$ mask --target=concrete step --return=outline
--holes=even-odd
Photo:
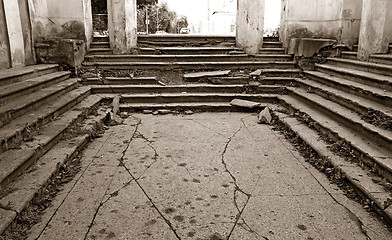
[[[265,68],[260,70],[262,70],[262,71],[261,75],[264,77],[298,77],[301,71],[299,69],[293,68],[275,68],[277,69],[271,68]]]
[[[347,59],[335,58],[328,58],[327,61],[328,64],[331,65],[353,69],[371,73],[379,74],[388,76],[392,76],[392,67],[391,65],[372,63],[368,62],[364,62],[356,60]]]
[[[263,46],[261,47],[266,48],[283,48],[283,43],[281,42],[272,42],[264,41],[263,44]]]
[[[0,127],[8,123],[14,119],[30,111],[39,107],[43,104],[47,103],[68,92],[77,87],[78,83],[78,79],[69,79],[62,82],[37,91],[26,96],[20,97],[11,101],[5,103],[0,106]]]
[[[392,95],[390,91],[386,91],[377,87],[373,87],[365,84],[339,77],[332,76],[328,74],[316,71],[304,71],[306,77],[310,79],[318,82],[334,89],[343,91],[356,96],[381,104],[388,106],[392,106]]]
[[[1,128],[0,129],[0,153],[19,145],[24,139],[30,139],[31,136],[37,132],[40,128],[68,110],[90,95],[91,87],[80,87],[58,97],[55,101],[49,102],[45,104],[40,105],[40,107],[21,116],[12,120],[11,122]]]
[[[170,103],[126,103],[120,104],[120,111],[127,112],[140,112],[144,110],[148,110],[155,111],[164,109],[167,110],[182,112],[188,111],[199,112],[201,111],[206,112],[253,112],[258,111],[264,109],[268,105],[270,105],[270,101],[268,98],[267,101],[268,103],[261,102],[261,106],[257,108],[252,109],[248,108],[244,108],[233,106],[228,102],[192,102]]]
[[[317,153],[320,158],[326,160],[332,166],[334,171],[342,173],[345,179],[357,192],[362,197],[370,199],[376,211],[386,218],[390,222],[392,222],[392,206],[385,205],[390,197],[391,192],[386,189],[380,184],[374,182],[369,171],[364,169],[360,165],[346,161],[345,159],[335,154],[330,151],[331,145],[322,140],[318,132],[310,128],[293,117],[280,113],[276,113],[279,120],[282,123],[295,133],[303,142]]]
[[[357,52],[349,51],[343,51],[342,54],[342,58],[347,59],[357,60],[357,54],[358,54]]]
[[[392,65],[392,54],[378,54],[376,55],[371,55],[369,59],[370,62],[382,64]]]
[[[92,93],[96,94],[107,93],[124,94],[128,93],[137,94],[158,94],[175,93],[186,96],[186,94],[197,93],[209,93],[213,94],[226,93],[241,93],[245,91],[244,85],[223,85],[201,84],[188,84],[186,85],[168,85],[166,86],[154,85],[102,85],[92,86]],[[274,86],[262,85],[264,86],[255,87],[255,91],[262,93],[279,93],[284,91],[284,87],[280,86]]]
[[[142,54],[149,55],[155,54],[176,55],[204,55],[209,54],[213,55],[220,54],[229,54],[230,52],[237,51],[242,51],[241,49],[232,47],[165,47],[147,48],[143,48],[143,47],[138,49],[139,53]]]
[[[0,73],[0,85],[3,86],[7,84],[10,84],[29,79],[56,72],[59,70],[59,65],[55,64],[38,64],[40,65],[35,65],[23,67],[19,67],[3,70]]]
[[[77,123],[79,123],[97,107],[98,107],[102,99],[101,97],[95,95],[87,98],[77,105],[57,118],[56,120],[50,122],[41,128],[39,134],[34,135],[30,141],[23,142],[18,148],[8,150],[0,154],[0,185],[2,189],[12,181],[25,170],[35,162],[55,145],[59,142],[66,132],[68,130]],[[77,134],[81,132],[78,128],[73,134]]]
[[[313,106],[323,112],[327,114],[331,114],[335,120],[339,122],[347,127],[352,129],[358,135],[362,135],[363,138],[372,141],[381,147],[392,150],[392,131],[385,130],[375,126],[362,120],[360,115],[353,111],[351,111],[338,103],[326,99],[321,96],[312,93],[305,89],[298,88],[288,87],[291,95],[311,106]]]
[[[296,81],[301,88],[318,95],[324,98],[334,102],[343,106],[357,113],[362,116],[366,114],[370,111],[376,111],[380,113],[387,118],[392,119],[392,102],[392,93],[389,99],[390,103],[385,102],[384,104],[375,102],[357,95],[356,93],[350,93],[331,87],[325,85],[316,81],[311,80],[307,79],[296,79]]]
[[[23,171],[21,175],[5,186],[3,193],[0,197],[0,206],[7,206],[8,211],[16,213],[6,220],[0,223],[0,234],[12,223],[17,215],[21,213],[37,193],[47,186],[50,179],[58,172],[60,167],[74,160],[74,158],[78,153],[92,138],[93,133],[103,125],[103,121],[107,112],[106,108],[101,107],[96,110],[97,114],[88,116],[79,124],[80,134],[68,135],[56,144],[34,163],[30,167]],[[12,191],[12,189],[17,189],[17,191]]]
[[[285,54],[285,48],[263,48],[261,49],[260,50],[260,54]]]
[[[131,62],[85,62],[81,65],[85,68],[90,69],[94,69],[97,67],[100,69],[123,70],[128,70],[132,69],[139,70],[144,69],[149,69],[153,70],[162,69],[168,70],[173,69],[198,70],[207,70],[230,69],[230,70],[237,69],[249,69],[249,70],[266,68],[291,69],[295,68],[296,63],[292,61],[286,61],[282,62],[276,61],[256,61],[252,62]]]
[[[20,96],[25,95],[51,85],[65,80],[70,77],[70,72],[65,71],[63,72],[56,72],[37,77],[14,83],[3,86],[0,90],[0,104],[10,100]]]
[[[353,51],[357,52],[358,50],[358,44],[354,45],[353,46]],[[389,46],[389,53],[392,53],[392,42]]]
[[[345,141],[353,149],[352,152],[363,164],[377,171],[389,181],[392,181],[392,155],[391,148],[384,145],[389,146],[390,132],[386,133],[386,130],[378,129],[374,134],[375,127],[361,121],[356,113],[352,113],[348,109],[344,110],[341,106],[316,96],[309,97],[306,93],[283,95],[278,96],[282,104],[291,111],[296,111],[308,115],[304,118],[316,129],[320,132],[327,135],[336,142]],[[379,137],[383,139],[376,139]],[[317,103],[315,100],[317,97]]]
[[[197,103],[230,102],[235,98],[246,100],[260,102],[274,102],[276,99],[275,95],[271,94],[253,94],[231,93],[164,93],[160,94],[125,94],[121,96],[121,103],[157,103],[161,104],[166,103],[177,103],[192,102]]]
[[[109,48],[90,48],[89,50],[89,54],[92,55],[109,55],[113,53],[113,49]]]
[[[90,49],[95,49],[99,48],[97,49],[104,48],[110,48],[110,43],[108,42],[103,41],[100,41],[96,42],[92,42],[90,45]]]
[[[156,77],[135,77],[131,78],[127,77],[107,77],[102,79],[98,78],[90,78],[82,79],[81,83],[85,85],[128,85],[147,84],[154,85],[158,84]]]
[[[292,56],[284,54],[282,55],[262,54],[252,55],[243,54],[229,55],[213,55],[208,55],[89,55],[85,57],[85,60],[93,62],[245,62],[250,61],[254,62],[259,61],[292,61]]]
[[[167,42],[188,43],[210,42],[229,42],[234,43],[235,41],[235,37],[233,36],[225,36],[203,35],[191,35],[169,34],[167,35],[138,35],[138,43],[151,42]]]
[[[386,90],[387,91],[392,91],[392,77],[383,75],[350,68],[351,67],[343,66],[342,67],[328,64],[315,64],[315,70],[331,75],[345,79],[349,79],[349,80],[370,86]]]

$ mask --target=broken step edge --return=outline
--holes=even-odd
[[[92,134],[98,129],[102,128],[104,124],[104,120],[108,112],[109,111],[104,111],[87,124],[85,129],[88,133],[58,143],[35,163],[40,164],[42,168],[33,172],[27,173],[16,180],[20,182],[14,183],[23,186],[31,185],[32,179],[36,179],[35,174],[39,171],[46,175],[39,183],[35,182],[35,187],[31,187],[23,190],[27,191],[31,191],[18,198],[18,205],[17,210],[8,210],[13,213],[13,214],[0,223],[0,235],[14,222],[19,214],[27,207],[29,203],[40,189],[44,188],[50,183],[47,181],[58,173],[59,168],[72,159],[85,147],[92,138]],[[57,156],[60,160],[55,163],[52,161],[53,157],[45,157],[52,155]],[[58,157],[58,149],[64,149],[64,148],[68,150]],[[72,145],[72,147],[68,146]]]
[[[360,178],[377,186],[373,187],[382,190],[382,187],[373,182],[371,178],[366,173],[366,171],[354,163],[349,163],[340,157],[331,153],[325,143],[321,142],[318,134],[292,117],[287,117],[283,114],[279,113],[275,113],[281,123],[282,123],[297,135],[303,142],[314,150],[321,158],[325,159],[336,169],[342,173],[348,181],[354,188],[360,196],[365,197],[371,200],[376,211],[384,217],[386,218],[389,223],[392,223],[392,206],[384,207],[384,201],[388,200],[388,196],[391,192],[382,191],[385,193],[384,198],[378,198],[374,195],[372,190],[367,188],[366,185],[361,184]],[[348,171],[348,168],[355,168],[356,171]],[[354,172],[358,172],[357,176],[353,175]],[[352,166],[346,166],[350,164]],[[378,195],[381,192],[377,192]]]

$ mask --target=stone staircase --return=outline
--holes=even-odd
[[[140,47],[131,55],[113,55],[106,37],[95,38],[82,69],[82,79],[72,78],[69,72],[59,70],[59,65],[39,65],[2,71],[0,75],[0,170],[0,233],[10,224],[61,165],[73,159],[78,152],[94,135],[107,115],[109,107],[103,103],[110,102],[114,96],[120,96],[120,112],[141,112],[157,114],[178,113],[190,113],[200,111],[258,111],[267,106],[273,110],[277,120],[293,132],[322,158],[325,166],[322,170],[328,174],[332,172],[341,174],[349,184],[383,216],[392,223],[392,122],[392,64],[388,62],[362,62],[347,58],[328,58],[324,64],[316,64],[313,71],[300,71],[290,55],[286,55],[281,43],[274,38],[266,39],[259,55],[248,55],[236,47],[232,38],[192,38],[188,36],[183,39],[153,36],[140,37]],[[247,108],[229,105],[234,98],[262,103],[256,108]]]
[[[59,66],[51,64],[49,65],[36,65],[27,67],[4,70],[0,73],[0,120],[0,233],[4,231],[14,219],[26,206],[34,196],[38,190],[44,187],[50,177],[55,174],[59,167],[73,159],[75,155],[90,139],[92,135],[101,125],[106,113],[106,107],[101,107],[104,97],[97,95],[91,95],[91,87],[80,85],[79,80],[71,77],[69,71],[60,71]]]
[[[287,110],[277,114],[280,121],[297,134],[299,138],[314,149],[321,158],[327,159],[329,165],[342,174],[360,195],[370,199],[371,205],[391,223],[392,217],[392,190],[391,186],[392,178],[392,62],[382,62],[376,61],[377,56],[372,56],[372,62],[363,62],[351,59],[345,52],[342,58],[328,58],[324,64],[315,64],[314,71],[303,71],[304,78],[295,79],[298,87],[287,87],[288,95],[278,96],[281,105]]]

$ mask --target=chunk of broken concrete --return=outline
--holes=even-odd
[[[261,124],[270,124],[272,119],[272,117],[270,113],[270,109],[267,107],[265,107],[263,111],[260,112],[258,119],[258,123]]]
[[[232,71],[230,70],[226,70],[222,71],[216,71],[200,72],[190,73],[186,74],[183,76],[184,80],[193,81],[197,81],[198,79],[202,79],[208,77],[215,77],[226,76]]]
[[[116,115],[119,111],[120,97],[121,96],[117,95],[115,97],[114,95],[113,102],[113,107],[112,112]]]
[[[192,110],[188,110],[184,112],[186,113],[184,114],[188,115],[192,115],[194,112]]]
[[[105,121],[109,123],[109,125],[114,125],[121,124],[123,123],[123,119],[116,114],[112,113],[114,112],[109,112],[106,117],[105,120]]]
[[[158,113],[164,115],[164,114],[168,114],[171,113],[171,110],[164,109],[160,109],[159,111],[158,109]]]
[[[247,108],[256,108],[261,106],[261,104],[256,102],[250,101],[239,99],[235,99],[230,102],[230,105],[235,106]]]
[[[154,112],[151,110],[143,110],[143,113],[146,114],[151,114]]]

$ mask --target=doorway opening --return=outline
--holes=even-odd
[[[265,4],[264,23],[264,29],[263,36],[266,37],[279,38],[279,32],[281,15],[281,11],[282,1],[274,0],[265,0]]]
[[[93,30],[94,32],[99,34],[100,35],[108,35],[108,15],[107,0],[91,0],[92,7],[93,23]]]

